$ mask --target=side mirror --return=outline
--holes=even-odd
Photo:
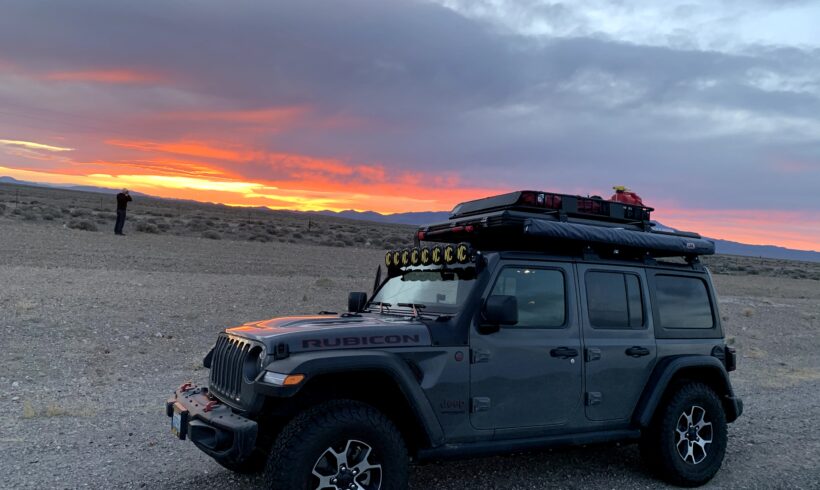
[[[517,299],[515,296],[503,295],[494,295],[489,297],[485,303],[482,313],[482,320],[479,326],[479,333],[486,334],[497,332],[502,325],[513,325],[518,323],[518,310]]]
[[[367,302],[367,293],[363,292],[350,292],[348,299],[348,312],[353,313],[358,313],[363,311]]]

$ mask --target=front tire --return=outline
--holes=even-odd
[[[689,487],[702,485],[711,479],[719,469],[723,460],[727,444],[727,424],[723,407],[718,397],[712,389],[703,383],[691,382],[680,386],[659,410],[652,424],[643,436],[641,443],[641,452],[646,464],[662,478],[672,484]]]
[[[286,425],[274,443],[265,470],[265,483],[268,488],[286,490],[379,490],[406,489],[408,478],[408,454],[400,433],[390,419],[370,405],[350,400],[335,400],[318,405],[298,415]]]

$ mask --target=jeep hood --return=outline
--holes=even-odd
[[[249,323],[224,330],[229,335],[247,338],[264,343],[268,352],[273,353],[277,344],[286,344],[289,353],[319,350],[427,346],[431,345],[430,333],[427,326],[416,318],[368,314],[359,316],[350,316],[332,315],[284,317]]]

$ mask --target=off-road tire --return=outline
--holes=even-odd
[[[659,477],[674,485],[689,487],[699,486],[710,480],[719,470],[723,460],[727,444],[727,424],[724,409],[716,393],[707,385],[697,382],[688,382],[679,386],[675,390],[658,408],[651,425],[644,433],[640,442],[641,455],[646,465]],[[686,451],[686,441],[681,442],[677,431],[679,424],[687,414],[699,413],[695,407],[705,410],[704,420],[711,424],[711,443],[706,444],[704,454],[698,453],[689,460],[684,460],[684,456],[678,450]],[[706,430],[699,433],[706,440]],[[695,464],[693,460],[703,458]]]
[[[405,490],[408,483],[408,453],[402,436],[392,421],[377,409],[364,403],[350,400],[334,400],[317,405],[299,414],[286,425],[275,440],[265,468],[264,479],[266,487],[275,490],[314,490],[315,486],[311,486],[312,472],[318,460],[328,447],[342,445],[351,440],[362,441],[371,447],[374,456],[382,468],[380,490]]]

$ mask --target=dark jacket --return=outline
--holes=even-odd
[[[133,200],[130,195],[127,195],[123,193],[119,193],[116,197],[117,197],[117,210],[126,210],[127,208],[127,203]]]

